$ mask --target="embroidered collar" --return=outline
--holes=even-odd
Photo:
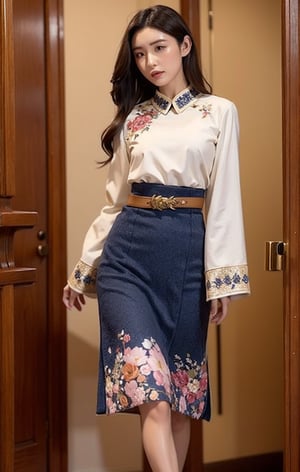
[[[168,113],[172,106],[177,113],[184,111],[194,100],[198,93],[197,91],[191,88],[186,88],[178,94],[172,99],[164,95],[157,90],[153,98],[152,99],[152,103],[155,108],[159,111],[164,114]]]

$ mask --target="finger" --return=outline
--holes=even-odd
[[[215,300],[211,300],[210,311],[210,316],[213,316],[217,314],[218,310],[218,300],[214,299]]]
[[[228,313],[228,309],[230,301],[230,297],[223,297],[223,298],[215,300],[212,301],[210,313],[210,320],[212,323],[219,324],[225,319]]]
[[[228,311],[230,300],[230,298],[229,297],[225,297],[220,300],[220,302],[219,311],[214,321],[217,323],[215,324],[221,324],[227,316],[228,315]]]
[[[74,301],[73,305],[78,311],[82,311],[82,306],[79,300],[79,298],[76,298]]]
[[[68,308],[70,308],[69,302],[70,296],[70,287],[67,285],[66,285],[63,290],[63,298],[62,298],[64,305]]]
[[[214,321],[217,325],[221,324],[224,320],[226,318],[227,314],[222,311],[222,312],[219,313],[217,317],[216,317]]]
[[[77,291],[72,290],[70,286],[68,284],[64,287],[63,292],[63,303],[65,304],[66,308],[71,310],[75,304],[76,302],[76,307],[77,309],[81,309],[81,304],[78,301],[77,303],[77,298],[81,295],[76,292]]]
[[[78,299],[79,299],[79,294],[73,290],[70,290],[69,300],[69,304],[70,308],[73,308],[74,305],[77,309],[79,309],[78,306],[82,307],[81,306],[81,305]]]

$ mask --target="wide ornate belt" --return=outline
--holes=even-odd
[[[160,195],[155,195],[148,197],[131,194],[128,198],[127,205],[132,207],[148,209],[158,210],[162,211],[168,209],[174,210],[178,208],[202,209],[204,201],[204,198],[200,197],[177,197],[173,196],[169,197],[165,197]]]

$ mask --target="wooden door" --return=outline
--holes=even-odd
[[[1,416],[0,469],[6,472],[25,472],[66,471],[66,389],[65,318],[60,299],[65,277],[65,227],[63,93],[63,68],[60,30],[62,18],[61,1],[51,0],[1,0],[1,95],[4,100],[1,104],[0,217],[0,285],[1,387],[0,412]]]
[[[36,283],[26,286],[21,284],[15,288],[14,326],[15,330],[15,448],[15,469],[22,471],[47,471],[47,427],[48,419],[47,396],[47,267],[47,171],[46,115],[45,90],[46,76],[44,38],[44,4],[37,0],[31,0],[30,6],[21,0],[13,0],[13,35],[15,66],[15,128],[16,190],[12,202],[12,210],[24,209],[37,212],[35,226],[30,230],[17,232],[14,242],[16,266],[30,266],[36,268]],[[40,246],[40,253],[45,255],[37,254]]]

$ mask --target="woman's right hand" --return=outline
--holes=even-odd
[[[64,288],[63,291],[63,299],[62,297],[63,302],[67,309],[71,309],[70,310],[74,307],[81,312],[83,305],[85,305],[85,299],[84,295],[79,293],[74,290],[67,284]]]

